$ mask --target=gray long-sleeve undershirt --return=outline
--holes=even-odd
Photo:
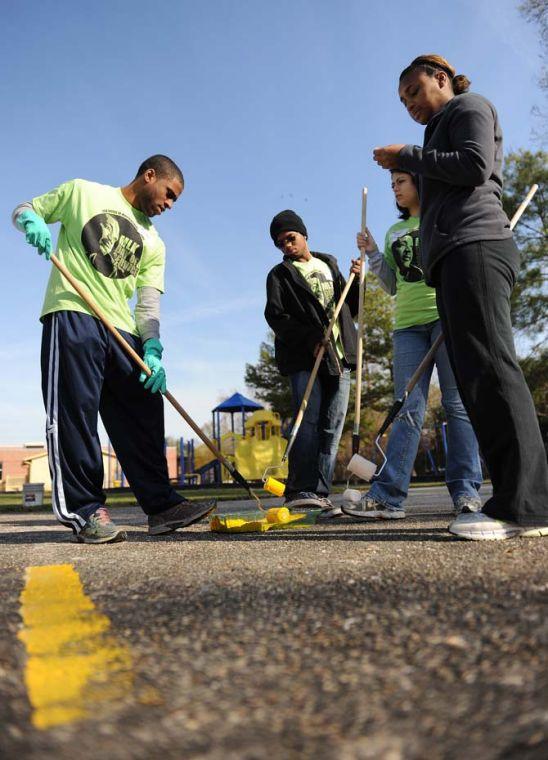
[[[137,301],[134,313],[136,325],[140,336],[143,343],[150,338],[160,339],[160,300],[161,292],[152,286],[145,286],[137,289]]]
[[[368,254],[369,267],[370,271],[378,277],[382,287],[390,296],[395,295],[397,290],[396,276],[394,271],[392,270],[381,251],[377,248],[376,250]]]
[[[137,302],[135,308],[134,315],[137,329],[143,343],[150,338],[160,339],[160,300],[161,292],[152,286],[145,286],[137,289]],[[18,223],[19,216],[25,211],[34,211],[32,203],[27,201],[20,204],[15,208],[12,214],[12,221],[15,227],[20,231],[24,231],[23,227]]]
[[[18,222],[19,216],[25,211],[34,211],[32,203],[27,201],[20,204],[16,207],[12,213],[12,222],[16,228],[20,231],[24,231],[22,227]]]

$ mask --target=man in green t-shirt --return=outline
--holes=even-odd
[[[107,543],[125,540],[126,533],[112,522],[104,503],[102,453],[97,427],[99,413],[130,485],[147,516],[151,536],[170,532],[199,520],[215,507],[215,502],[189,503],[170,486],[164,450],[164,425],[162,393],[166,391],[166,379],[162,361],[163,346],[160,341],[160,297],[164,290],[165,247],[149,218],[170,210],[185,186],[182,172],[168,156],[154,155],[141,164],[134,179],[124,187],[113,187],[78,179],[66,183],[17,207],[12,215],[16,227],[25,233],[27,241],[49,260],[53,246],[47,224],[61,222],[56,255],[89,294],[152,371],[149,377],[141,373],[56,267],[52,267],[40,318],[43,324],[41,365],[43,397],[47,415],[46,430],[52,486],[52,505],[58,521],[72,529],[81,543]],[[137,303],[133,315],[127,301],[137,292]]]

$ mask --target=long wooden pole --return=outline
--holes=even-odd
[[[300,407],[294,423],[286,449],[282,458],[282,464],[286,461],[292,447],[301,424],[316,377],[327,346],[331,337],[332,331],[355,277],[353,272],[349,278],[337,304],[322,341],[302,399]]]
[[[539,186],[535,182],[530,189],[525,198],[520,205],[512,218],[510,225],[510,229],[513,230],[523,213],[529,204],[533,197],[537,191]]]
[[[377,436],[378,439],[388,428],[404,404],[409,395],[414,388],[423,373],[433,360],[438,349],[444,340],[444,334],[440,333],[407,383],[404,393],[401,398],[395,401]],[[538,184],[534,184],[530,189],[526,196],[514,214],[510,223],[510,229],[513,230],[538,189]]]
[[[68,281],[92,311],[104,325],[124,350],[141,370],[148,376],[152,374],[150,369],[139,355],[125,339],[116,328],[83,286],[77,281],[67,268],[55,255],[51,255],[50,260]],[[234,466],[221,452],[195,422],[172,394],[167,390],[163,395],[172,405],[186,422],[220,462],[224,465],[236,482],[243,486],[254,499],[258,500],[247,482]]]
[[[363,341],[364,319],[363,307],[364,303],[365,275],[365,259],[366,253],[365,248],[360,248],[360,257],[359,292],[357,346],[356,371],[355,396],[354,425],[352,439],[352,454],[359,453],[360,435],[360,427],[362,384],[363,360]],[[367,188],[364,187],[362,193],[361,232],[366,234],[367,198]]]

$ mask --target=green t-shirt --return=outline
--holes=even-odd
[[[292,261],[292,263],[304,278],[311,290],[326,312],[331,320],[335,307],[333,273],[328,264],[316,257],[312,256],[308,261]],[[339,326],[335,323],[332,333],[335,348],[339,359],[344,359],[344,351]]]
[[[435,290],[425,284],[419,256],[419,218],[411,217],[407,220],[403,220],[390,227],[385,238],[384,256],[388,264],[395,274],[396,280],[396,291],[395,328],[401,329],[415,325],[427,324],[438,319]]]
[[[65,183],[47,193],[32,200],[33,209],[49,224],[61,222],[56,254],[76,279],[88,289],[92,297],[116,327],[137,336],[138,332],[128,301],[139,287],[150,286],[164,292],[165,247],[149,218],[133,207],[124,197],[120,189],[79,179]],[[40,317],[52,312],[64,310],[93,314],[56,267],[52,268]]]

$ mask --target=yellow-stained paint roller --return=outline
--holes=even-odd
[[[309,398],[322,360],[340,312],[344,304],[355,277],[354,273],[351,273],[339,299],[325,333],[306,387],[285,451],[281,461],[281,465],[286,462],[299,430],[307,407]],[[280,481],[267,475],[268,471],[280,467],[278,465],[266,469],[263,475],[264,489],[277,496],[282,496],[285,492],[285,485]],[[363,310],[364,256],[366,251],[362,252],[360,275],[360,315]],[[365,230],[367,190],[364,186],[362,196],[362,229]]]
[[[326,331],[319,349],[306,387],[304,393],[286,448],[281,461],[283,465],[286,462],[299,430],[303,419],[317,374],[327,346],[331,337],[332,331],[355,277],[354,273],[351,273],[345,287],[342,292]],[[276,465],[267,468],[263,475],[264,489],[278,496],[282,496],[285,491],[285,485],[271,476],[267,476],[268,471],[276,469],[281,465]]]
[[[100,308],[88,292],[70,272],[67,268],[54,254],[50,258],[52,264],[56,267],[115,339],[126,353],[142,371],[148,376],[152,374],[150,369],[136,351],[134,350]],[[202,441],[220,463],[227,469],[234,481],[241,485],[256,502],[258,507],[263,512],[267,511],[262,507],[260,500],[247,481],[241,474],[236,467],[215,445],[194,421],[173,395],[167,389],[163,395],[171,404]]]
[[[355,398],[354,425],[352,439],[352,457],[347,466],[350,473],[367,480],[372,478],[376,470],[376,465],[363,457],[359,454],[362,386],[363,354],[364,310],[363,306],[365,285],[365,259],[366,253],[365,248],[360,248],[360,279],[357,348]],[[366,234],[367,229],[367,188],[363,187],[362,199],[361,233]],[[353,501],[356,493],[351,489],[347,488],[343,495],[344,500]]]
[[[363,356],[364,307],[365,273],[365,263],[366,251],[364,246],[360,250],[359,300],[358,303],[358,320],[357,341],[356,364],[355,395],[354,424],[352,438],[352,453],[355,454],[359,453],[362,386]],[[365,235],[367,231],[366,219],[367,215],[367,188],[364,186],[362,193],[361,232]]]
[[[285,491],[285,484],[271,476],[269,476],[264,480],[264,484],[263,488],[274,495],[280,497],[284,495]]]
[[[210,520],[210,531],[221,533],[261,533],[269,531],[296,527],[309,527],[315,524],[316,517],[320,510],[310,513],[292,513],[285,507],[280,507],[267,510],[266,517],[259,513],[243,515],[214,515]]]
[[[266,514],[266,518],[269,523],[285,523],[289,522],[291,513],[287,507],[280,507],[276,508],[269,508]]]

